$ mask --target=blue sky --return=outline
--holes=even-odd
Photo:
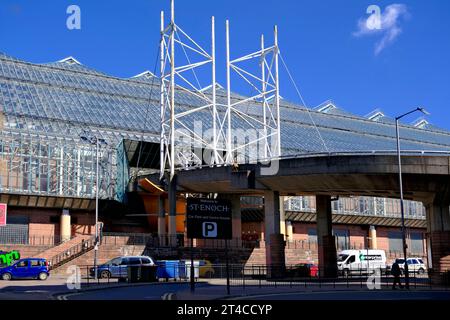
[[[379,107],[388,115],[393,116],[423,105],[431,114],[429,122],[450,130],[450,119],[447,104],[450,100],[450,2],[438,0],[430,1],[323,0],[319,1],[231,0],[199,1],[177,0],[176,5],[177,23],[202,45],[209,49],[210,15],[216,16],[218,82],[225,84],[225,19],[230,19],[232,54],[235,57],[258,50],[261,32],[271,41],[273,25],[278,24],[280,49],[308,105],[315,106],[331,98],[337,105],[355,114],[364,115]],[[39,0],[1,0],[0,5],[0,51],[31,62],[52,62],[72,55],[85,65],[118,77],[130,77],[148,69],[153,71],[158,47],[160,9],[169,10],[169,0],[95,0]],[[393,4],[400,4],[405,10],[392,25],[375,34],[367,32],[357,37],[358,21],[370,17],[366,12],[369,5],[379,5],[382,15]],[[67,30],[67,6],[75,4],[81,8],[81,30]],[[298,98],[284,70],[281,71],[281,95],[298,103]],[[394,38],[377,53],[376,49],[381,40],[390,35]],[[236,91],[247,94],[249,89],[237,87]],[[418,115],[405,119],[409,122],[416,119]]]

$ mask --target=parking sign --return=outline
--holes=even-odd
[[[229,200],[207,199],[187,198],[187,217],[186,221],[187,227],[187,238],[208,239],[232,239],[232,227],[231,204]]]

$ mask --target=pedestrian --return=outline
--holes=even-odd
[[[394,276],[393,285],[392,289],[395,290],[396,288],[396,287],[397,282],[399,286],[402,290],[403,286],[400,279],[401,271],[401,270],[397,261],[397,259],[393,264],[391,270],[391,274]]]

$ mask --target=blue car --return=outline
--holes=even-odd
[[[38,258],[28,258],[24,259],[20,259],[10,266],[0,269],[0,277],[2,280],[21,279],[33,279],[46,280],[49,275],[49,270],[48,263],[46,259]]]

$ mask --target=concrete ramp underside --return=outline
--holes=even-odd
[[[346,156],[327,156],[283,159],[271,164],[273,168],[279,167],[274,175],[265,175],[261,169],[267,167],[259,164],[250,164],[242,165],[237,169],[229,167],[208,168],[186,171],[179,171],[178,176],[178,187],[182,190],[200,193],[206,193],[263,194],[264,190],[274,190],[279,191],[281,195],[319,194],[328,195],[356,196],[358,195],[399,198],[399,190],[397,156],[393,155],[352,155]],[[432,200],[435,196],[450,197],[450,156],[402,156],[403,185],[406,199],[426,202]]]

